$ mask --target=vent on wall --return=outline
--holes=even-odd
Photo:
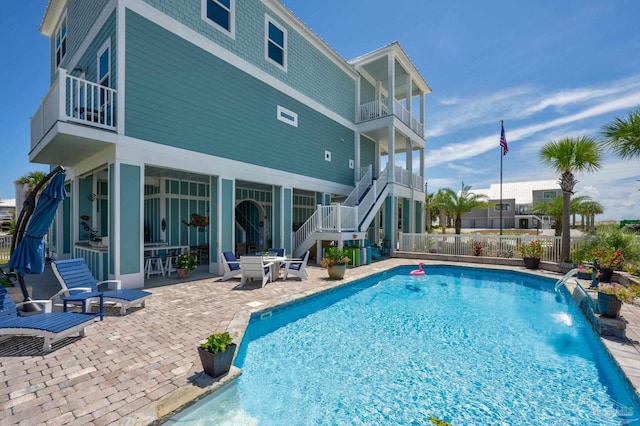
[[[331,152],[325,150],[325,160],[330,162],[331,160]]]
[[[279,105],[277,107],[277,119],[290,125],[297,127],[298,125],[298,117],[297,113],[295,113]]]

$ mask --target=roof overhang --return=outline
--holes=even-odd
[[[40,33],[48,37],[51,37],[60,18],[66,6],[68,0],[49,0],[43,19],[40,26]]]
[[[399,43],[396,41],[373,51],[353,59],[348,62],[357,69],[367,64],[387,56],[392,52],[395,58],[395,59],[406,71],[410,73],[415,83],[424,94],[430,94],[432,91],[425,79],[413,63]]]

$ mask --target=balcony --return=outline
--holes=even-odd
[[[30,161],[38,163],[70,165],[103,149],[107,146],[115,143],[117,127],[116,122],[116,90],[67,74],[66,70],[60,68],[58,76],[31,120],[31,140]]]
[[[382,98],[384,99],[374,101],[360,105],[358,119],[358,123],[387,116],[392,114],[399,118],[402,122],[408,126],[422,138],[424,138],[424,127],[420,120],[414,116],[400,103],[394,100],[392,113],[390,111],[388,98]]]

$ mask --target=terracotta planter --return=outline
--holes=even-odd
[[[615,295],[598,292],[597,297],[597,304],[598,312],[603,316],[613,318],[617,318],[619,315],[621,309],[622,303]]]
[[[184,269],[178,268],[180,269],[176,269],[178,278],[187,278],[189,275],[189,269]]]
[[[329,276],[332,279],[343,279],[346,271],[346,264],[336,264],[327,268]]]
[[[600,281],[603,282],[611,282],[612,275],[613,273],[613,269],[609,268],[603,268],[601,269],[600,270]]]
[[[214,354],[204,349],[199,346],[197,347],[203,368],[204,372],[211,377],[217,377],[227,373],[231,366],[237,345],[233,343],[223,352]]]
[[[540,258],[532,257],[524,257],[523,260],[526,268],[529,269],[537,269],[539,265],[540,261]]]

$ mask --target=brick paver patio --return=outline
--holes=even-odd
[[[103,321],[91,324],[84,338],[72,337],[55,344],[52,353],[41,353],[41,338],[16,337],[0,342],[0,425],[64,425],[107,424],[146,425],[169,413],[187,401],[209,391],[219,384],[203,375],[196,349],[197,343],[211,333],[229,330],[238,343],[252,312],[293,300],[399,265],[416,264],[417,260],[395,258],[348,270],[344,281],[330,281],[324,269],[314,266],[307,267],[311,278],[306,281],[293,280],[277,281],[261,289],[252,284],[240,290],[238,278],[220,283],[218,276],[191,282],[183,282],[147,289],[153,293],[145,308],[133,310],[123,318],[110,311]],[[636,389],[640,383],[640,308],[624,304],[622,314],[629,321],[627,332],[630,341],[602,339],[624,370]],[[229,381],[239,373],[235,368],[224,380]],[[556,277],[560,275],[541,271],[544,275]]]

